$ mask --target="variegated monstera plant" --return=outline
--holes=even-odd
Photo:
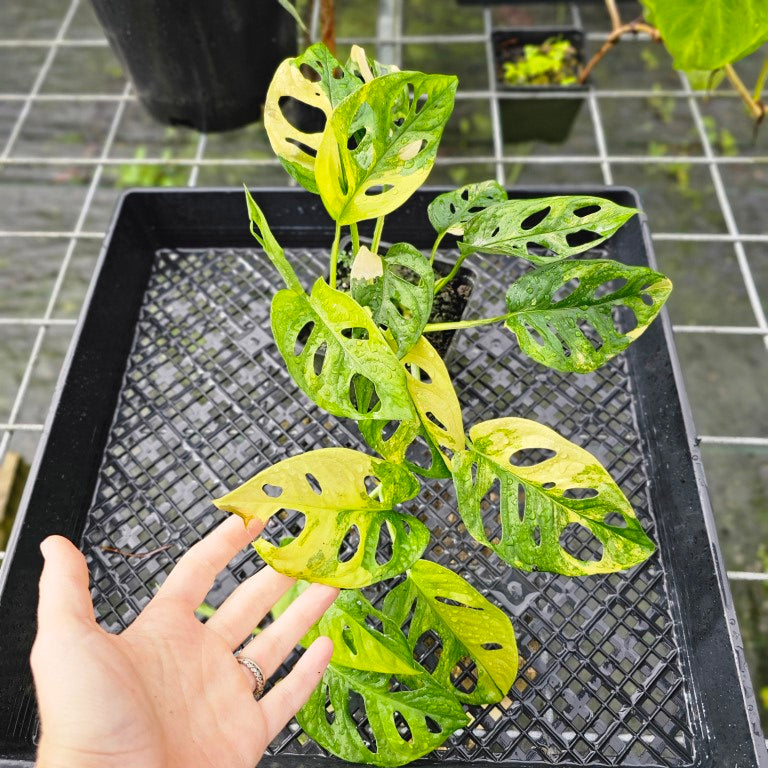
[[[309,581],[342,587],[342,594],[314,631],[330,635],[336,643],[333,659],[319,687],[297,718],[304,730],[330,752],[348,760],[385,766],[404,764],[434,749],[468,722],[463,706],[498,702],[508,693],[517,672],[517,650],[510,620],[458,574],[422,558],[431,536],[423,522],[400,507],[418,493],[421,477],[454,479],[459,511],[470,536],[514,567],[576,576],[617,571],[644,561],[655,551],[622,491],[594,457],[545,426],[512,415],[472,425],[466,436],[461,408],[445,364],[428,339],[430,332],[493,323],[505,325],[532,359],[561,371],[590,372],[627,347],[656,316],[670,291],[670,280],[654,271],[601,259],[568,259],[610,237],[635,211],[599,198],[581,196],[512,201],[495,181],[473,184],[435,198],[427,211],[438,236],[430,257],[404,242],[380,251],[383,217],[405,202],[428,176],[455,99],[456,77],[397,70],[368,59],[357,46],[344,66],[322,45],[313,45],[303,55],[280,64],[268,93],[264,121],[272,146],[290,175],[320,198],[336,226],[327,281],[320,275],[307,294],[253,199],[247,196],[252,232],[286,284],[273,298],[271,317],[275,341],[296,384],[310,399],[333,415],[356,420],[364,440],[379,457],[341,447],[311,451],[271,465],[215,503],[223,510],[264,521],[289,509],[303,514],[303,527],[296,537],[274,545],[261,538],[254,547],[270,566],[299,580],[293,594]],[[477,251],[524,259],[533,266],[508,289],[506,314],[482,320],[429,324],[434,295],[451,282],[464,258]],[[600,560],[580,560],[561,546],[563,531],[578,523],[603,545]],[[459,238],[456,264],[447,276],[438,280],[432,266],[439,243],[449,233]],[[300,129],[285,114],[290,99],[322,111],[325,119],[315,132]],[[336,287],[341,228],[348,227],[353,245],[349,292]],[[424,636],[439,638],[439,661],[429,672],[413,655]],[[378,610],[357,590],[386,579],[397,579]],[[419,440],[427,444],[432,457],[427,469],[410,460],[409,448]],[[617,307],[632,309],[637,323],[631,332],[622,332],[613,320]],[[474,686],[457,685],[455,671],[460,664],[474,664]],[[360,245],[358,222],[376,220],[371,246]],[[485,509],[493,486],[499,487],[495,508]],[[378,544],[386,539],[392,548],[383,559]],[[358,727],[363,710],[367,728]]]

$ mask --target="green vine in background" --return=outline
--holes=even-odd
[[[471,184],[435,197],[426,210],[436,238],[429,257],[408,243],[382,244],[385,217],[408,200],[428,177],[454,103],[456,77],[403,71],[377,63],[356,46],[344,65],[321,43],[279,66],[267,94],[264,128],[287,173],[320,199],[335,224],[327,280],[320,274],[305,291],[257,203],[246,190],[250,229],[286,285],[272,297],[271,322],[275,342],[296,385],[327,413],[353,420],[374,455],[336,446],[294,455],[267,468],[214,502],[219,508],[250,520],[286,519],[286,509],[298,513],[293,537],[274,544],[262,537],[253,546],[268,565],[303,582],[321,582],[342,588],[341,596],[304,642],[322,632],[334,639],[334,655],[320,685],[296,718],[304,731],[329,751],[347,760],[385,766],[403,765],[433,750],[468,722],[463,706],[501,702],[516,678],[518,658],[511,620],[458,573],[422,558],[432,533],[408,507],[426,478],[451,478],[456,491],[458,509],[469,536],[515,568],[581,576],[623,570],[646,560],[655,549],[615,481],[593,456],[548,427],[511,415],[465,426],[461,406],[446,365],[430,341],[431,332],[494,324],[514,335],[522,351],[540,364],[565,372],[591,372],[627,348],[653,321],[672,289],[669,279],[648,268],[626,266],[610,259],[572,258],[602,243],[637,212],[608,200],[584,195],[512,200],[494,180]],[[450,290],[462,260],[477,252],[524,260],[531,268],[507,288],[503,314],[452,322],[430,322],[436,294]],[[321,130],[303,131],[282,110],[289,98],[321,111],[327,119]],[[337,290],[341,232],[348,227],[352,240],[347,291]],[[439,279],[432,261],[445,241],[458,250],[448,277]],[[575,529],[590,535],[596,555],[570,552],[567,538]],[[395,577],[379,609],[358,590]],[[420,665],[427,637],[440,648],[434,668]],[[357,228],[361,221],[375,221],[372,241],[364,243]],[[359,727],[351,701],[362,701],[368,727]],[[635,318],[629,331],[614,319],[619,308]],[[472,684],[456,671],[468,666],[475,670]]]

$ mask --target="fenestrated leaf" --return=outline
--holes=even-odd
[[[382,275],[371,279],[356,279],[356,270],[353,262],[351,276],[351,293],[358,303],[371,309],[374,319],[378,325],[388,328],[397,345],[397,354],[400,358],[417,342],[430,316],[434,292],[434,273],[429,263],[416,248],[406,243],[398,243],[391,246],[381,261]]]
[[[432,168],[444,126],[452,110],[457,81],[454,76],[430,75],[413,72],[396,72],[379,77],[365,84],[341,103],[330,118],[318,149],[315,168],[318,187],[324,204],[331,217],[343,225],[388,214],[408,199],[424,181]],[[409,97],[403,102],[403,94],[407,92]]]
[[[346,448],[327,448],[301,454],[282,461],[260,472],[245,483],[214,502],[219,509],[239,515],[246,521],[257,518],[265,522],[274,514],[284,509],[296,510],[304,516],[303,528],[297,537],[278,547],[263,539],[258,539],[254,546],[263,559],[276,570],[292,577],[347,588],[365,586],[399,574],[413,563],[423,552],[429,540],[429,531],[416,517],[393,510],[396,505],[414,497],[420,484],[407,469]],[[380,536],[389,536],[392,554],[388,560],[376,559]],[[367,477],[376,483],[378,490],[365,487]]]
[[[311,46],[298,57],[284,60],[278,67],[269,86],[264,107],[264,126],[273,150],[289,174],[310,192],[319,193],[315,177],[315,159],[326,122],[337,105],[347,96],[362,85],[361,81],[342,66],[321,42]],[[315,130],[307,130],[293,123],[300,122],[298,113],[291,115],[293,122],[289,120],[283,110],[291,99],[309,107],[308,114],[319,109],[326,118],[309,127]]]
[[[349,762],[386,766],[402,766],[436,749],[456,730],[467,724],[467,716],[454,696],[436,683],[426,671],[411,675],[394,675],[390,673],[365,672],[331,662],[326,670],[322,680],[296,718],[302,729],[329,752]]]
[[[466,704],[496,703],[506,695],[515,679],[518,666],[518,654],[513,627],[508,617],[456,573],[433,562],[420,559],[409,569],[406,580],[394,588],[385,599],[384,610],[400,627],[409,620],[407,639],[411,649],[416,649],[423,636],[434,632],[439,638],[441,648],[437,665],[432,674],[441,686],[451,689],[460,701]],[[463,659],[471,659],[475,666],[476,685],[472,686],[462,679],[452,680],[452,673]]]
[[[568,575],[584,575],[619,571],[645,561],[656,548],[644,532],[627,499],[607,472],[593,456],[547,427],[526,419],[502,418],[476,424],[470,431],[472,446],[454,456],[452,465],[459,509],[469,533],[482,544],[489,547],[507,562],[522,569],[548,571]],[[577,547],[584,535],[590,539]]]
[[[446,450],[451,452],[461,450],[464,445],[464,431],[461,407],[445,363],[425,337],[421,337],[401,360],[406,376],[406,383],[417,418],[405,419],[394,429],[388,429],[389,422],[385,420],[358,421],[361,432],[369,445],[385,458],[396,463],[404,463],[413,471],[428,477],[449,477],[450,472],[445,462]],[[409,446],[420,437],[425,440],[432,456],[432,463],[426,469],[409,460],[407,453]]]
[[[537,265],[558,261],[596,246],[609,237],[636,213],[635,209],[622,206],[602,198],[586,196],[557,196],[548,198],[527,200],[519,199],[499,203],[474,216],[465,228],[463,240],[458,243],[463,253],[482,252],[521,257]]]
[[[768,16],[764,0],[642,0],[648,19],[659,29],[664,44],[673,57],[675,68],[683,70],[715,70],[740,59],[757,49],[768,37]]]
[[[490,180],[482,182],[469,184],[455,190],[439,195],[428,205],[428,215],[430,222],[437,233],[442,236],[447,233],[458,235],[463,235],[465,225],[479,212],[497,203],[507,201],[507,192],[498,182]]]
[[[504,323],[517,337],[523,351],[538,362],[561,371],[588,372],[594,370],[625,349],[642,334],[659,312],[672,289],[671,281],[663,275],[645,267],[630,267],[611,260],[560,261],[526,273],[511,286],[507,294],[508,315]],[[636,325],[630,330],[621,332],[614,314],[620,306],[632,311]],[[571,291],[558,299],[558,291]]]
[[[343,590],[333,604],[313,627],[302,642],[307,645],[320,635],[329,636],[333,642],[334,650],[332,660],[334,664],[362,671],[408,675],[421,675],[424,670],[413,658],[411,650],[397,623],[386,614],[378,610],[357,590]]]
[[[369,82],[374,79],[393,72],[400,72],[400,68],[393,64],[385,65],[366,55],[365,50],[361,47],[357,45],[353,45],[350,50],[350,55],[344,67],[363,82]]]
[[[281,290],[273,298],[271,315],[274,338],[293,380],[313,401],[334,415],[358,420],[366,418],[406,419],[413,415],[405,374],[395,355],[369,313],[349,295],[329,287],[321,277],[314,285],[310,296],[294,290]],[[353,399],[355,379],[372,383],[378,397],[372,410]]]

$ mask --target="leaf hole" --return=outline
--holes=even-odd
[[[478,611],[481,609],[456,600],[453,598],[441,595],[436,595],[434,598],[435,601],[449,606]]]
[[[514,466],[523,467],[531,467],[544,462],[556,456],[556,451],[545,448],[525,448],[517,451],[512,454],[509,459],[509,463]]]
[[[376,477],[372,475],[367,475],[364,479],[364,484],[367,492],[369,496],[373,494],[379,488],[380,484],[380,480]]]
[[[491,234],[491,239],[496,237],[499,233],[500,231],[500,227],[497,226],[493,231]]]
[[[540,526],[536,525],[531,531],[531,536],[535,546],[538,547],[541,545],[541,531]]]
[[[404,265],[399,264],[394,266],[393,272],[401,279],[415,286],[421,285],[422,277],[416,271]]]
[[[268,496],[272,498],[277,498],[283,494],[283,488],[279,486],[267,483],[262,485],[262,491]]]
[[[408,462],[423,470],[428,471],[433,465],[434,458],[429,446],[421,433],[410,443],[406,450],[405,457]]]
[[[604,237],[598,233],[586,229],[566,234],[566,242],[571,248],[575,248],[583,246],[595,241],[600,240]]]
[[[408,742],[412,741],[413,737],[411,730],[407,723],[407,722],[400,712],[394,710],[393,715],[394,723],[398,733],[403,740],[403,741]]]
[[[520,522],[523,522],[525,518],[526,506],[526,492],[525,488],[521,482],[518,486],[518,515]]]
[[[583,206],[573,211],[574,215],[580,218],[583,218],[598,212],[601,210],[601,206],[597,204],[592,204]]]
[[[339,548],[338,558],[339,562],[344,563],[348,562],[353,559],[359,548],[360,544],[360,534],[357,526],[353,525],[347,532],[344,537]]]
[[[381,431],[381,441],[386,442],[394,436],[400,426],[401,422],[392,420],[389,420],[383,427]]]
[[[341,334],[344,338],[365,341],[369,340],[369,333],[367,329],[362,327],[348,327],[341,330]]]
[[[367,717],[365,702],[362,696],[356,691],[350,689],[348,697],[349,703],[349,713],[355,725],[357,732],[365,747],[372,753],[377,753],[378,749],[375,737]]]
[[[542,347],[546,346],[546,341],[539,332],[539,331],[529,324],[525,322],[524,328],[527,333],[533,342]]]
[[[322,79],[321,74],[312,67],[312,66],[305,62],[300,65],[299,70],[303,77],[307,80],[311,82],[318,82]]]
[[[501,540],[502,532],[502,528],[500,512],[501,507],[500,502],[500,481],[498,477],[495,477],[492,483],[480,501],[480,509],[482,525],[486,540],[492,544],[496,544]]]
[[[623,515],[618,512],[613,511],[604,517],[603,523],[607,525],[611,526],[615,528],[627,528],[627,522]]]
[[[437,668],[443,651],[443,644],[440,636],[434,629],[430,629],[423,632],[413,647],[413,657],[416,662],[420,664],[432,675]]]
[[[595,562],[601,560],[603,555],[603,545],[588,528],[578,523],[569,523],[562,531],[559,538],[559,543],[562,548],[573,557],[584,562]]]
[[[290,144],[295,146],[303,152],[313,158],[316,158],[317,154],[317,150],[302,142],[294,138],[290,137],[286,137],[286,142]]]
[[[417,100],[415,106],[415,114],[421,112],[427,104],[428,100],[428,94],[421,94]]]
[[[578,488],[574,487],[566,490],[562,494],[564,498],[580,500],[595,498],[598,494],[597,490],[593,488]]]
[[[526,243],[526,250],[528,254],[544,258],[551,258],[558,255],[553,250],[534,241],[530,241]]]
[[[325,717],[328,724],[331,725],[335,722],[335,710],[332,703],[330,695],[330,688],[327,684],[325,687]]]
[[[616,278],[605,282],[600,285],[594,290],[594,298],[600,298],[617,293],[627,285],[627,278]]]
[[[603,345],[603,340],[596,329],[586,320],[580,317],[576,322],[578,329],[584,337],[591,345],[595,351],[599,351]]]
[[[322,132],[326,122],[326,114],[320,109],[288,95],[280,97],[278,102],[278,106],[283,116],[287,122],[295,128],[303,133],[313,133]],[[319,130],[302,131],[302,126],[310,126],[314,129],[320,128]]]
[[[422,383],[427,384],[432,384],[433,380],[425,369],[419,367],[414,363],[410,362],[406,363],[405,367],[410,376]]]
[[[573,293],[580,285],[580,279],[576,276],[558,288],[552,296],[552,300],[555,304],[563,301]]]
[[[383,566],[390,562],[393,556],[393,539],[388,525],[385,521],[379,528],[379,535],[375,555],[375,559],[378,565]]]
[[[384,632],[384,627],[383,623],[380,618],[372,614],[368,614],[365,619],[365,623],[369,628],[382,633]]]
[[[632,307],[626,306],[614,306],[612,309],[612,319],[617,331],[620,335],[632,332],[638,327],[639,323],[637,315]]]
[[[381,406],[375,389],[375,385],[370,379],[359,373],[354,373],[350,380],[349,389],[349,397],[352,407],[359,413],[364,416],[368,415],[376,411]]]
[[[328,348],[327,344],[324,340],[316,349],[313,356],[313,369],[315,376],[320,376],[324,366]]]
[[[376,196],[381,195],[387,192],[392,189],[394,185],[390,184],[384,184],[380,185],[373,185],[369,187],[365,190],[365,196]]]
[[[279,547],[286,546],[301,533],[305,526],[306,518],[304,514],[296,510],[288,509],[283,508],[271,515],[264,528],[261,534],[262,538],[272,544]]]
[[[302,353],[308,341],[315,326],[314,321],[308,321],[298,332],[294,346],[294,356],[299,357]]]
[[[476,665],[470,657],[466,656],[459,660],[452,670],[450,675],[452,685],[459,691],[465,694],[469,694],[476,689],[478,681]]]
[[[440,734],[443,730],[439,724],[432,718],[428,716],[425,716],[425,724],[429,732],[433,734]]]
[[[431,422],[440,429],[445,432],[449,431],[448,430],[444,423],[437,418],[433,412],[427,411],[425,415],[429,420]]]
[[[356,656],[358,652],[355,645],[352,631],[350,627],[347,625],[342,628],[342,639],[344,643],[352,654],[352,655]]]
[[[551,482],[547,482],[542,485],[543,490],[549,490],[555,487],[557,483]]]
[[[312,491],[319,495],[323,494],[322,493],[322,488],[319,482],[314,475],[310,473],[306,473],[305,478],[308,484]]]
[[[546,206],[546,207],[526,217],[520,225],[520,228],[527,231],[532,229],[542,222],[549,214],[551,210],[551,206]]]
[[[488,642],[481,645],[482,648],[487,651],[492,651],[501,650],[504,648],[501,644],[493,642]]]
[[[340,80],[344,80],[344,71],[341,66],[336,66],[332,71],[332,75],[334,79]]]

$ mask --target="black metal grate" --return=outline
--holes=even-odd
[[[160,251],[146,295],[82,545],[90,561],[96,613],[104,627],[116,632],[131,623],[180,554],[220,519],[208,501],[271,463],[305,450],[336,445],[365,449],[353,424],[325,414],[298,391],[288,376],[269,331],[269,303],[274,290],[273,273],[257,250]],[[513,570],[466,535],[449,481],[425,481],[418,497],[408,505],[434,532],[427,556],[461,573],[513,618],[521,655],[521,671],[508,697],[497,705],[471,708],[473,722],[436,753],[441,760],[592,765],[690,766],[694,761],[692,728],[672,613],[659,554],[631,572],[578,579]],[[654,524],[645,487],[648,477],[633,413],[631,387],[621,358],[592,375],[564,375],[542,368],[521,355],[511,334],[494,327],[459,333],[448,360],[464,410],[465,424],[504,415],[529,416],[557,429],[598,456],[623,489],[652,537]],[[476,285],[467,314],[480,307],[494,315],[499,299],[486,287],[509,283],[518,267],[505,257],[473,257],[488,278]],[[261,565],[252,551],[236,556],[209,596],[214,605]],[[292,723],[272,745],[274,755],[319,755],[323,752]],[[296,248],[288,253],[305,285],[325,268],[326,251]],[[167,545],[171,547],[145,558],[124,558],[101,547],[148,551]],[[457,683],[471,686],[471,670],[465,670]],[[369,590],[373,600],[382,595],[382,585]],[[275,526],[286,530],[293,523],[290,517]]]

